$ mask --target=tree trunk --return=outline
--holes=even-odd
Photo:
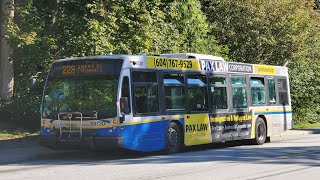
[[[4,36],[6,33],[6,29],[3,21],[3,17],[7,16],[8,17],[13,18],[14,14],[12,7],[13,7],[14,1],[15,0],[1,0],[0,3],[0,19],[1,23],[0,30],[1,35],[0,38],[0,99],[10,99],[13,95],[14,76],[13,71],[13,64],[11,56],[12,55],[12,51],[8,44],[7,43],[4,38]]]

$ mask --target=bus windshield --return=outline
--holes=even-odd
[[[57,65],[53,65],[49,73],[49,74],[45,89],[42,107],[42,116],[46,118],[50,118],[54,119],[57,118],[59,113],[64,112],[80,112],[86,117],[90,117],[99,119],[112,118],[116,117],[117,113],[116,108],[116,98],[118,83],[122,62],[118,61],[116,67],[114,61],[111,63],[110,61],[104,62],[92,62],[78,61],[76,62],[61,63]]]

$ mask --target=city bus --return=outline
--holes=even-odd
[[[43,94],[41,109],[41,127],[39,143],[43,146],[58,149],[78,149],[86,147],[97,149],[107,149],[122,148],[141,152],[158,151],[165,151],[169,153],[176,153],[189,146],[239,140],[247,140],[253,144],[260,145],[269,141],[271,137],[293,127],[288,72],[287,67],[255,64],[250,64],[226,61],[221,57],[210,55],[190,53],[179,53],[177,54],[161,54],[150,56],[145,54],[137,55],[107,55],[60,59],[53,62],[48,73]]]

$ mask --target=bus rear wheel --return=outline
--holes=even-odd
[[[176,123],[172,122],[170,122],[167,129],[166,134],[166,149],[167,153],[177,153],[181,151],[182,147],[182,135],[180,129]]]
[[[261,145],[265,143],[266,142],[267,134],[266,125],[263,119],[259,117],[256,119],[255,132],[255,137],[252,141],[252,144],[257,145]]]

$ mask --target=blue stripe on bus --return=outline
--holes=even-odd
[[[284,111],[280,112],[256,112],[253,114],[258,115],[263,114],[267,115],[274,114],[292,114],[292,112],[290,111],[282,112]]]

